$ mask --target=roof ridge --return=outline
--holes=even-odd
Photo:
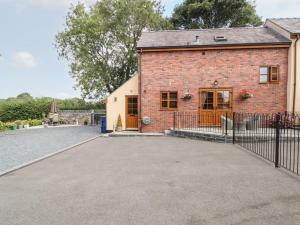
[[[279,18],[269,18],[266,20],[283,20],[296,19],[300,19],[300,17],[281,17]]]
[[[257,27],[237,27],[221,28],[215,28],[199,29],[190,29],[174,30],[153,30],[143,31],[143,33],[147,33],[164,32],[190,32],[201,31],[218,30],[229,30],[246,29],[262,29],[267,28],[263,26],[259,26]]]

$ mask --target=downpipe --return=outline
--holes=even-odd
[[[294,52],[295,50],[294,55],[294,59],[295,57],[294,64],[294,81],[293,96],[293,114],[295,114],[296,97],[297,79],[297,43],[300,37],[300,35],[297,35],[296,42],[295,40]]]

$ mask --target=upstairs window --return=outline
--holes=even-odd
[[[269,72],[269,68],[267,67],[260,67],[260,83],[267,83],[268,81]]]
[[[279,82],[279,66],[261,66],[260,69],[260,83],[269,83],[267,82],[274,83]]]
[[[270,80],[268,81],[273,82],[279,82],[279,67],[277,66],[271,66],[270,69]]]
[[[176,110],[178,106],[178,96],[177,92],[171,91],[173,92],[161,92],[161,100],[160,102],[162,111],[163,110]]]

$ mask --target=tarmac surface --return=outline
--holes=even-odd
[[[19,225],[140,225],[200,225],[204,224],[225,225],[300,225],[300,179],[281,169],[275,169],[274,166],[248,152],[230,144],[222,144],[170,137],[116,137],[110,138],[100,137],[94,140],[9,174],[0,177],[0,224]]]

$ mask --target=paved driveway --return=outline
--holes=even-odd
[[[225,225],[229,224],[246,225],[262,225],[266,224],[289,225],[300,225],[300,180],[280,170],[276,170],[269,164],[244,151],[230,145],[211,143],[192,140],[167,137],[130,137],[128,138],[99,138],[83,145],[0,178],[0,224],[41,225],[78,225],[195,225],[208,224]]]
[[[98,135],[96,127],[81,126],[83,127],[67,127],[65,128],[59,127],[44,129],[30,129],[18,130],[5,133],[0,133],[0,172],[6,170],[7,170],[33,160],[55,152],[59,150],[73,145],[94,137]]]

